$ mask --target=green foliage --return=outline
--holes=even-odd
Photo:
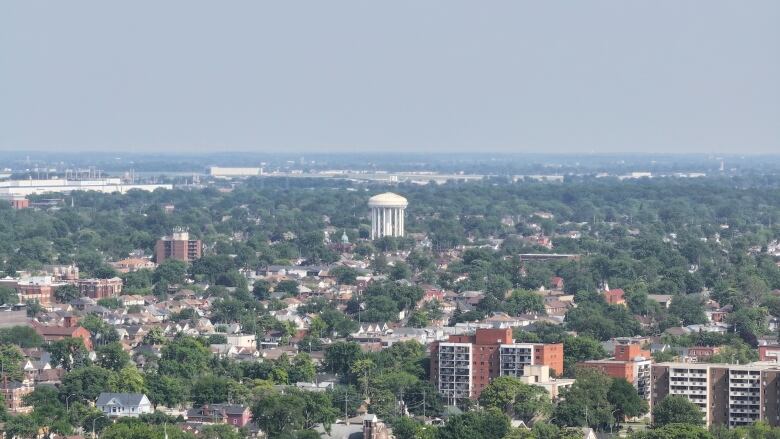
[[[190,379],[208,370],[208,361],[211,355],[206,346],[198,339],[189,336],[179,335],[164,346],[161,351],[161,357],[159,361],[159,371],[161,374]]]
[[[685,423],[669,424],[656,428],[650,429],[633,434],[630,438],[639,439],[713,439],[713,435],[703,427]],[[743,438],[747,436],[736,436],[739,438]]]
[[[166,437],[169,439],[193,439],[196,437],[190,433],[186,433],[174,426],[160,425],[153,425],[145,423],[140,420],[131,418],[122,418],[119,422],[106,426],[100,434],[100,437],[106,439],[163,439]]]
[[[125,367],[130,362],[130,355],[124,351],[121,344],[117,342],[114,342],[106,345],[100,346],[96,349],[97,358],[96,361],[98,365],[104,368],[116,371],[118,371]]]
[[[588,369],[581,369],[577,374],[575,384],[561,393],[562,400],[555,408],[553,415],[556,424],[567,426],[587,426],[599,429],[603,429],[614,423],[612,404],[609,399],[609,392],[613,380],[599,371]]]
[[[691,402],[686,398],[682,396],[671,395],[666,397],[656,404],[653,409],[653,425],[661,427],[671,424],[686,424],[695,426],[704,424],[703,415],[699,407]]]
[[[451,417],[445,425],[439,428],[437,438],[440,439],[460,439],[467,438],[502,439],[510,430],[510,426],[509,419],[499,409],[484,409],[486,410],[472,411]]]
[[[11,380],[21,381],[23,377],[22,364],[24,356],[18,346],[7,344],[2,344],[0,347],[0,365],[2,365],[3,374],[0,378],[1,381],[4,378]]]
[[[325,393],[309,392],[292,389],[282,394],[273,392],[262,395],[252,407],[253,418],[260,428],[271,437],[278,437],[283,433],[311,429],[321,423],[327,427],[335,421],[338,411],[334,408],[329,394]]]
[[[13,289],[5,286],[0,286],[0,305],[7,304],[12,305],[18,303],[18,296],[17,292]]]
[[[51,364],[53,367],[60,366],[67,371],[73,370],[90,364],[88,352],[81,338],[74,338],[69,337],[52,342],[47,346],[47,350],[51,355]]]
[[[619,423],[623,419],[627,417],[630,418],[638,417],[647,413],[649,409],[647,402],[639,395],[633,385],[624,379],[615,377],[612,381],[606,397],[615,411],[615,421]]]
[[[77,286],[69,284],[65,284],[67,285],[60,286],[55,289],[54,294],[56,300],[61,303],[67,303],[82,296],[81,292]]]
[[[487,408],[491,407],[501,410],[511,418],[519,419],[530,425],[535,419],[547,416],[552,412],[551,396],[544,388],[523,383],[519,379],[512,377],[497,377],[488,386],[484,388],[480,395],[479,401],[481,405]]]
[[[354,342],[348,342],[338,341],[327,347],[325,353],[325,360],[324,364],[326,369],[344,376],[349,372],[353,363],[363,355],[358,344]]]
[[[147,388],[147,395],[154,406],[161,405],[168,407],[175,407],[185,402],[188,396],[188,389],[186,388],[184,380],[176,377],[162,375],[156,374],[146,375],[145,380]]]

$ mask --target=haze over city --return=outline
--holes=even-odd
[[[0,16],[0,149],[7,151],[97,151],[175,153],[223,151],[286,152],[447,152],[596,153],[619,152],[777,153],[780,149],[780,5],[778,1],[664,1],[642,2],[609,1],[557,2],[499,1],[486,4],[463,1],[398,1],[378,4],[352,1],[294,3],[280,2],[133,1],[125,3],[79,0],[64,2],[5,1]]]
[[[5,0],[0,7],[0,439],[780,439],[780,3],[776,0],[577,0],[572,2],[441,0],[376,2],[352,0],[293,2],[175,0],[122,2]]]

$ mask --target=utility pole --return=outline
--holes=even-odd
[[[423,413],[424,419],[427,419],[426,412],[426,391],[424,387],[422,391],[423,395]]]
[[[348,395],[345,389],[344,402],[344,409],[345,425],[349,425],[348,411],[347,407],[348,399]]]

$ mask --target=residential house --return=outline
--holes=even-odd
[[[211,404],[192,408],[188,410],[186,416],[188,422],[199,423],[224,423],[239,428],[246,426],[251,420],[251,412],[248,406],[234,404]]]
[[[100,393],[95,406],[107,416],[111,418],[124,417],[137,417],[143,414],[149,414],[153,412],[152,404],[145,394],[137,393]]]

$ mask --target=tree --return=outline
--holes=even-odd
[[[125,366],[111,376],[110,385],[114,392],[127,393],[146,393],[146,384],[143,376],[135,366]]]
[[[187,272],[187,265],[185,262],[173,259],[167,259],[158,265],[153,274],[154,283],[170,285],[183,283]]]
[[[611,383],[611,378],[600,371],[589,369],[577,370],[576,381],[572,386],[561,393],[562,400],[555,408],[553,417],[557,425],[576,426],[586,426],[599,429],[605,428],[613,423],[612,408],[607,396]]]
[[[503,411],[512,418],[517,418],[528,424],[541,417],[549,415],[552,411],[552,405],[549,393],[544,388],[523,383],[517,378],[508,376],[495,378],[482,392],[479,399],[481,405],[485,407],[493,407]]]
[[[436,430],[434,426],[427,426],[424,424],[411,418],[403,416],[396,418],[392,421],[393,433],[396,439],[435,439],[436,435]]]
[[[61,366],[68,371],[90,364],[89,354],[81,338],[76,338],[68,337],[48,344],[47,350],[51,355],[51,362],[52,366]]]
[[[147,395],[154,406],[161,405],[173,408],[183,403],[187,399],[188,393],[183,380],[170,376],[160,375],[156,374],[150,374],[145,377],[148,393]]]
[[[566,335],[563,341],[564,349],[564,369],[566,374],[572,376],[574,367],[577,363],[589,360],[605,359],[608,355],[602,345],[596,340],[590,337],[582,335],[577,337]]]
[[[5,435],[12,438],[27,439],[33,439],[39,436],[38,435],[40,426],[34,417],[30,415],[20,415],[16,416],[11,416],[5,423],[4,427]]]
[[[95,401],[100,393],[112,389],[112,383],[115,379],[111,371],[98,366],[85,366],[67,373],[63,378],[60,390],[61,399],[64,399],[68,395],[75,395],[75,400],[90,402]]]
[[[161,425],[152,425],[145,423],[139,419],[131,418],[129,419],[125,418],[118,422],[112,424],[101,417],[98,423],[104,426],[100,434],[100,439],[163,439],[167,437],[169,439],[195,439],[194,435],[171,426]]]
[[[252,408],[253,419],[269,437],[279,437],[283,433],[291,433],[295,431],[310,429],[322,422],[327,430],[336,417],[338,412],[333,406],[329,395],[325,393],[308,392],[296,390],[291,390],[283,394],[272,392],[268,393],[259,398]]]
[[[352,364],[360,357],[362,353],[358,344],[354,342],[350,342],[338,341],[327,347],[325,353],[325,367],[335,373],[345,375],[349,372]]]
[[[347,285],[354,285],[356,282],[358,274],[358,271],[351,267],[345,266],[337,266],[330,270],[329,274],[335,277],[337,283]]]
[[[650,429],[633,434],[630,438],[637,439],[713,439],[713,435],[702,426],[681,423],[676,424],[669,424],[661,427]],[[737,436],[740,437],[769,437],[767,436]]]
[[[510,421],[500,410],[493,408],[469,412],[451,417],[443,427],[439,428],[437,438],[440,439],[459,439],[470,438],[493,439],[502,439],[510,430]]]
[[[23,376],[22,363],[24,356],[18,346],[5,344],[0,346],[0,366],[2,366],[2,376],[0,376],[0,383],[4,377],[11,380],[21,381]]]
[[[279,292],[288,294],[293,296],[298,294],[298,289],[299,285],[297,281],[288,279],[278,282],[274,289],[275,292]]]
[[[766,319],[768,313],[767,308],[755,307],[753,308],[742,308],[730,314],[727,318],[727,323],[731,324],[739,335],[749,344],[755,345],[757,338],[767,332],[767,326]]]
[[[208,425],[202,428],[198,437],[202,439],[242,439],[246,437],[246,435],[242,433],[232,426],[224,424],[216,424],[214,425]]]
[[[14,289],[4,286],[0,286],[0,305],[5,304],[13,304],[17,303],[18,299],[18,294]]]
[[[350,367],[350,372],[355,375],[359,376],[358,381],[360,381],[363,387],[364,396],[367,396],[370,384],[369,382],[371,370],[375,368],[376,366],[374,362],[370,359],[366,358],[354,361]]]
[[[32,327],[26,326],[12,326],[14,327],[0,329],[0,344],[14,344],[22,348],[39,347],[43,344],[43,339]]]
[[[143,336],[142,340],[142,344],[151,345],[158,345],[163,344],[166,340],[160,327],[155,326],[150,329],[148,333]]]
[[[396,262],[390,270],[389,276],[392,280],[396,280],[409,279],[412,274],[411,270],[408,265],[402,262]]]
[[[673,298],[670,308],[670,313],[680,319],[685,326],[693,324],[702,324],[707,322],[707,318],[704,312],[703,301],[699,296],[682,296],[678,295]]]
[[[515,290],[505,304],[506,311],[513,315],[517,315],[529,313],[545,313],[544,301],[541,295],[530,291],[522,290]]]
[[[67,303],[80,297],[83,297],[78,287],[70,284],[65,284],[67,285],[60,286],[56,288],[54,294],[57,301],[61,303]]]
[[[114,342],[106,345],[100,346],[96,349],[97,358],[97,362],[100,366],[117,372],[127,365],[130,360],[129,354],[124,351],[121,344],[117,342]]]
[[[426,327],[429,323],[428,315],[425,311],[419,310],[414,310],[411,314],[407,322],[407,326],[415,328],[421,328]]]
[[[327,328],[327,323],[323,320],[321,316],[317,315],[311,321],[309,327],[309,333],[316,336],[316,337],[321,338],[323,333]]]
[[[270,282],[264,279],[256,281],[253,285],[252,294],[259,300],[265,300],[269,298],[271,286]]]
[[[704,424],[703,415],[698,406],[683,396],[671,395],[661,400],[653,409],[653,426],[662,427],[671,424],[687,424],[696,426]]]
[[[626,380],[621,378],[613,379],[607,394],[607,399],[616,411],[615,419],[618,424],[627,417],[631,418],[646,414],[649,408],[647,403],[638,393],[632,384]]]
[[[210,352],[204,344],[199,340],[192,337],[180,335],[169,342],[162,349],[158,367],[161,374],[191,379],[204,372],[208,369],[208,362],[211,356]]]

